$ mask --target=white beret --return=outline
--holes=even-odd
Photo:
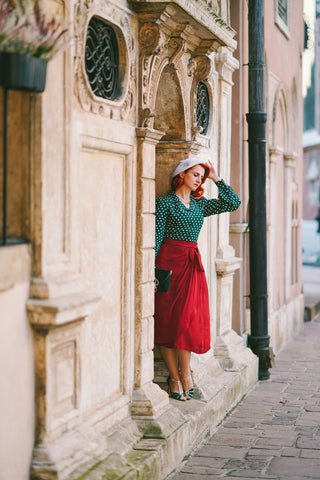
[[[200,156],[193,156],[195,157],[190,157],[181,161],[172,173],[170,178],[173,178],[180,173],[200,164],[203,164],[207,165],[207,160],[204,158]]]

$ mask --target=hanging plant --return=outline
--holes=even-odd
[[[47,62],[59,51],[68,44],[67,34],[69,30],[64,17],[56,14],[49,18],[44,10],[42,0],[0,0],[0,84],[7,88],[35,91],[44,91]]]

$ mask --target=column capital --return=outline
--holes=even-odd
[[[236,257],[231,257],[233,258],[221,259],[216,259],[215,261],[216,267],[216,271],[218,276],[232,275],[234,274],[236,270],[240,269],[242,258]]]
[[[139,127],[137,128],[136,129],[136,135],[138,140],[142,142],[148,142],[148,143],[156,145],[161,139],[164,134],[165,133],[148,127]],[[145,116],[146,115],[152,116],[152,112],[145,112]]]
[[[279,147],[275,147],[275,146],[269,148],[269,162],[272,163],[276,163],[280,160],[279,159],[283,157],[283,149]]]
[[[285,153],[283,157],[284,158],[284,162],[285,168],[290,168],[292,169],[296,167],[297,160],[298,158],[298,154],[294,152],[290,153]]]
[[[238,223],[230,223],[229,226],[229,233],[232,234],[243,234],[248,232],[249,228],[249,224],[245,222],[242,222]]]
[[[229,48],[224,47],[220,47],[215,55],[215,64],[217,72],[219,73],[220,79],[225,81],[231,85],[233,85],[232,79],[232,75],[235,70],[239,68],[239,63],[237,59],[233,55]]]

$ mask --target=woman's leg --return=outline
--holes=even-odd
[[[177,353],[176,349],[162,346],[160,346],[160,350],[163,358],[169,371],[170,375],[170,377],[176,380],[180,379],[178,367],[178,362]]]
[[[177,349],[177,354],[180,367],[182,386],[183,384],[183,389],[186,391],[193,389],[193,383],[190,371],[191,352],[183,349]]]
[[[179,373],[178,364],[177,350],[173,348],[163,347],[165,346],[160,346],[160,350],[163,358],[169,371],[170,377],[170,378],[177,381],[171,383],[170,382],[170,387],[173,392],[178,392],[179,394],[179,384],[176,382],[180,381],[180,377]]]
[[[178,349],[176,350],[179,364],[180,365],[181,377],[187,377],[190,373],[190,368],[191,352],[183,349]]]

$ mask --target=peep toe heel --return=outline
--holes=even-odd
[[[176,380],[169,377],[167,379],[168,389],[168,393],[170,397],[176,400],[183,401],[187,400],[186,399],[185,393],[184,393],[181,381],[180,380]],[[170,382],[174,382],[178,384],[178,386],[179,392],[172,391],[170,384]]]
[[[187,400],[191,400],[189,399],[193,398],[194,392],[194,387],[192,386],[191,388],[187,388],[189,383],[188,381],[190,378],[192,382],[192,379],[191,374],[189,374],[189,375],[185,377],[181,377],[181,379],[183,387],[183,391],[185,396]],[[185,389],[183,384],[185,384]]]

